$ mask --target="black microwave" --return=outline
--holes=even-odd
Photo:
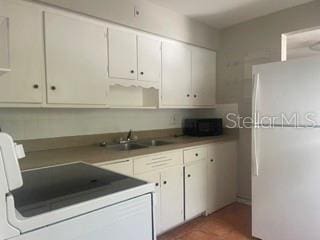
[[[218,118],[213,118],[209,119],[185,119],[184,122],[183,131],[184,135],[201,137],[204,136],[218,136],[223,134],[223,126],[222,119]]]

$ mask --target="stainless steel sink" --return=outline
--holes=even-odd
[[[101,148],[102,147],[106,147],[117,151],[126,151],[140,149],[151,147],[161,146],[166,145],[173,144],[173,142],[161,140],[143,140],[139,141],[129,142],[111,145],[107,145],[107,143],[105,142],[100,143]]]
[[[174,143],[172,142],[160,140],[147,140],[143,141],[139,141],[139,144],[148,146],[149,147],[156,146],[160,146],[172,144]]]
[[[118,144],[109,146],[110,148],[121,151],[126,151],[140,149],[149,147],[141,144],[135,143],[125,143],[123,144]]]

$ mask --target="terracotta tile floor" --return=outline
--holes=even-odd
[[[205,217],[200,217],[177,228],[159,237],[158,236],[158,240],[247,240],[251,239],[251,210],[250,206],[245,205],[236,203]]]

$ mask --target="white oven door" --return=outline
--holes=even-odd
[[[49,226],[16,237],[14,240],[58,240],[104,240],[108,239],[117,240],[153,240],[154,238],[152,193],[138,197],[104,208]]]

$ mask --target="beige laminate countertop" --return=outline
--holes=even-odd
[[[161,146],[144,148],[130,151],[121,151],[106,147],[101,147],[96,145],[67,148],[32,152],[27,153],[26,158],[19,160],[20,164],[21,170],[25,170],[69,163],[82,161],[91,164],[97,164],[114,160],[130,158],[143,155],[151,154],[178,149],[192,147],[199,145],[208,144],[216,142],[224,142],[238,139],[236,135],[223,135],[216,137],[185,137],[187,136],[179,137],[163,138],[159,139],[172,142],[174,143],[172,144]]]

